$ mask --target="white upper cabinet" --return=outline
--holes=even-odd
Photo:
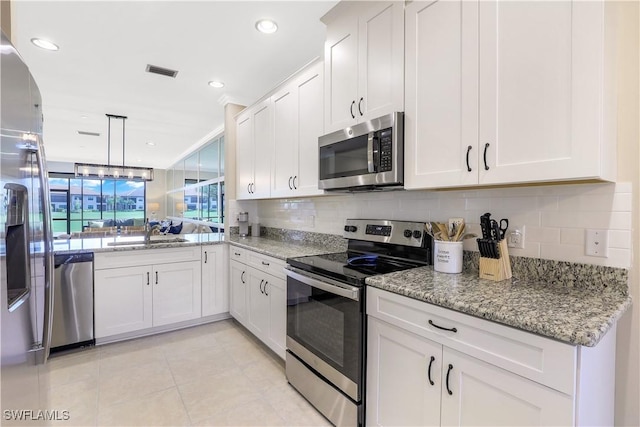
[[[252,112],[246,110],[237,117],[237,134],[236,174],[237,186],[236,195],[237,199],[248,199],[251,195],[251,185],[254,180],[254,172],[253,139],[253,121]]]
[[[342,1],[321,19],[327,26],[327,34],[325,44],[325,132],[330,132],[395,111],[404,111],[404,2],[393,1],[355,2]]]
[[[477,120],[478,111],[477,74],[477,3],[465,1],[439,1],[430,3],[415,1],[406,7],[406,100],[405,123],[405,188],[441,187],[476,184],[478,179]]]
[[[307,196],[323,194],[318,188],[318,137],[323,134],[323,62],[317,62],[304,70],[278,92],[272,96],[273,116],[274,147],[271,196],[276,197]]]
[[[237,154],[236,158],[237,176],[237,184],[236,196],[238,200],[266,198],[270,197],[271,177],[271,161],[273,153],[273,138],[271,102],[269,98],[249,108],[236,118],[237,128]]]
[[[605,2],[567,1],[550,2],[462,1],[412,2],[406,8],[406,54],[405,183],[406,188],[430,188],[486,184],[499,184],[594,179],[615,180],[615,132],[612,125],[614,112],[607,71],[611,64],[607,45],[609,28],[605,28]]]

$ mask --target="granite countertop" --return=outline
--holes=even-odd
[[[232,245],[247,249],[276,258],[284,260],[291,257],[324,254],[340,251],[338,249],[328,246],[292,241],[287,241],[272,239],[264,237],[240,237],[236,235],[232,235],[227,241]]]
[[[606,290],[595,292],[585,289],[513,279],[497,282],[478,278],[477,274],[451,274],[435,272],[432,267],[423,267],[414,269],[366,278],[367,285],[454,310],[576,345],[595,346],[599,341],[631,305],[631,298],[619,292]]]
[[[53,247],[54,254],[71,254],[82,251],[103,252],[142,250],[180,247],[219,244],[224,242],[224,233],[199,233],[197,234],[188,234],[170,235],[166,236],[167,239],[178,238],[182,238],[188,240],[185,242],[170,242],[156,243],[149,245],[141,244],[120,244],[127,242],[137,242],[143,240],[145,236],[119,236],[100,238],[76,238],[61,240],[54,240]],[[120,243],[118,246],[112,243]]]

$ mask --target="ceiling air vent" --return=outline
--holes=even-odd
[[[82,131],[78,130],[77,133],[80,135],[90,136],[94,136],[99,137],[100,135],[101,134],[96,132]]]
[[[174,78],[177,76],[178,71],[165,68],[148,64],[146,67],[147,72],[161,75]]]

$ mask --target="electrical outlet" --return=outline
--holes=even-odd
[[[589,256],[600,257],[608,258],[608,230],[602,229],[586,229],[585,246],[585,254]]]
[[[525,245],[525,225],[520,227],[512,227],[507,233],[507,245],[509,248],[520,249],[524,249]]]

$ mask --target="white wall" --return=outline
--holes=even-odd
[[[423,221],[436,220],[443,221],[450,217],[463,217],[473,232],[479,233],[479,216],[488,211],[495,218],[508,218],[512,227],[526,226],[525,248],[509,250],[513,255],[621,267],[631,267],[632,186],[627,183],[604,183],[449,191],[402,191],[383,193],[343,194],[312,198],[267,200],[256,202],[236,202],[238,207],[255,213],[263,225],[341,235],[345,218],[375,218]],[[586,228],[609,229],[609,258],[597,258],[584,255],[584,237]],[[477,244],[472,240],[467,240],[466,250],[477,250]]]

